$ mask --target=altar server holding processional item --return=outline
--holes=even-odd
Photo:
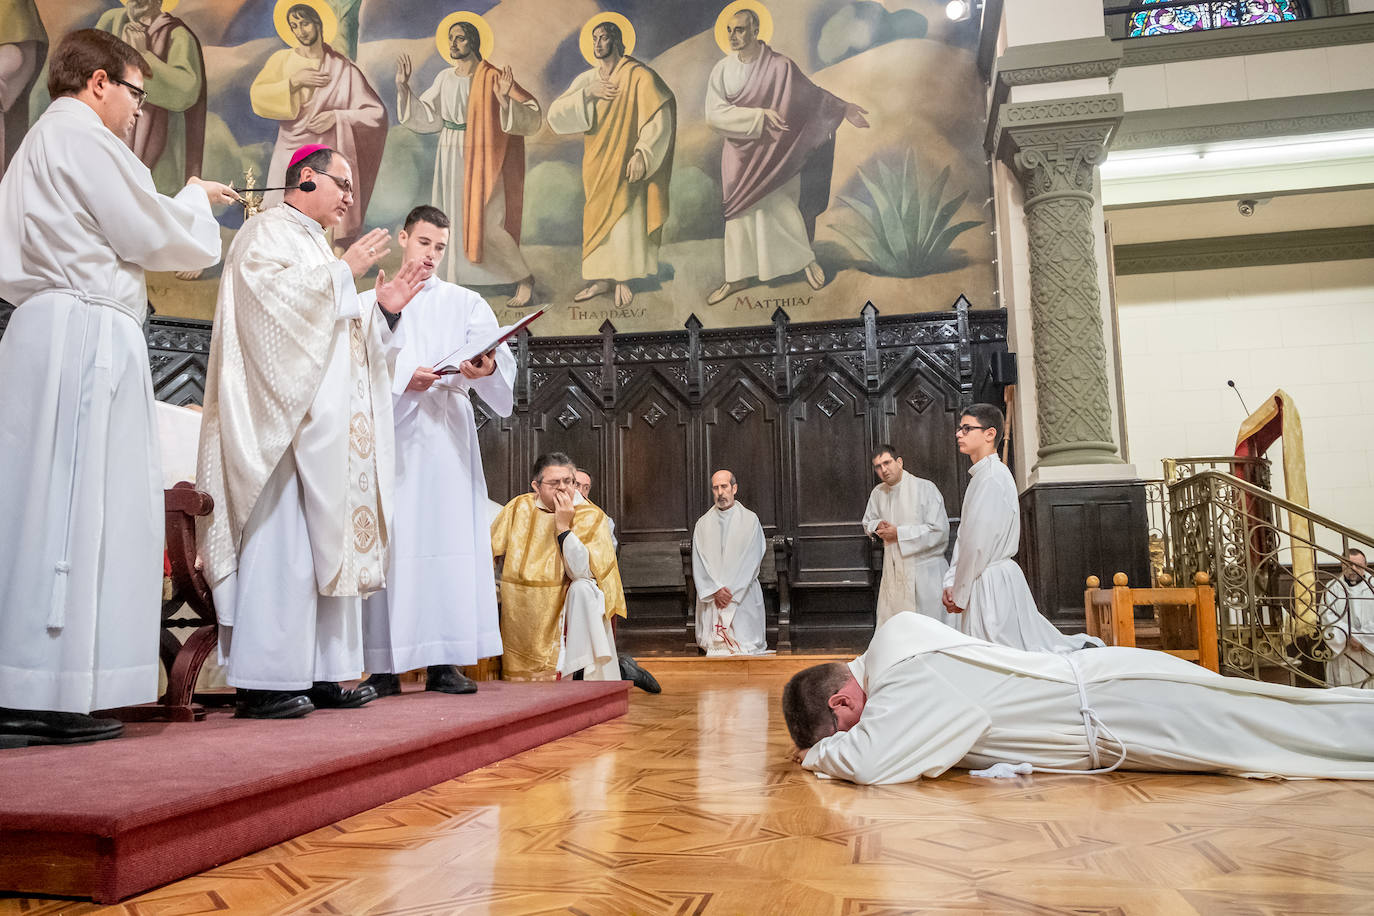
[[[1124,770],[1219,773],[1244,777],[1374,779],[1374,693],[1351,688],[1309,689],[1223,676],[1163,652],[1125,647],[1096,648],[1063,653],[1027,652],[973,638],[921,615],[902,612],[877,630],[866,654],[852,662],[815,666],[796,675],[783,691],[784,715],[805,769],[862,784],[892,784],[936,777],[954,766],[988,776],[1037,772],[1087,774]]]
[[[366,234],[337,257],[324,233],[339,224],[354,202],[351,163],[328,147],[310,146],[296,152],[285,169],[286,201],[247,220],[231,245],[220,287],[208,369],[197,483],[215,499],[212,514],[198,520],[198,543],[220,622],[220,646],[228,683],[238,688],[237,715],[254,718],[291,718],[321,707],[355,707],[376,697],[371,688],[343,689],[338,682],[362,673],[361,601],[384,584],[392,521],[394,460],[391,380],[384,341],[388,322],[359,299],[354,282],[388,253],[389,233],[379,229]],[[375,299],[388,313],[398,313],[419,289],[420,264],[410,263],[391,280],[378,272]]]
[[[764,534],[757,515],[735,500],[739,485],[730,470],[719,470],[710,478],[714,506],[696,522],[693,538],[693,575],[697,592],[696,623],[696,643],[709,655],[741,655],[767,653],[765,608],[758,573],[766,548]]]
[[[943,579],[948,567],[945,555],[949,534],[949,524],[943,497],[934,483],[904,471],[902,458],[896,455],[891,445],[882,445],[872,455],[873,468],[880,482],[871,492],[862,522],[865,532],[881,540],[884,548],[883,568],[875,621],[879,626],[898,612],[915,611],[957,627],[957,617],[945,610],[942,600]]]
[[[0,572],[0,746],[72,742],[116,737],[120,723],[86,715],[93,710],[149,702],[157,695],[160,574],[164,521],[157,424],[143,322],[146,316],[145,271],[200,270],[219,261],[221,236],[210,205],[237,199],[226,186],[193,178],[174,198],[157,193],[149,170],[127,146],[139,116],[148,68],[139,52],[108,33],[87,29],[66,35],[49,62],[48,89],[53,101],[19,147],[0,185],[0,296],[17,306],[0,344]]]
[[[423,205],[412,210],[398,236],[406,263],[420,262],[424,285],[407,307],[391,338],[396,459],[395,506],[386,588],[366,598],[363,611],[365,682],[383,696],[400,692],[399,672],[427,667],[426,690],[450,693],[475,693],[478,684],[454,668],[502,653],[491,549],[486,487],[471,394],[477,393],[489,410],[506,417],[512,412],[515,360],[506,344],[459,360],[454,352],[495,337],[499,330],[494,312],[478,294],[434,276],[442,257],[452,257],[448,216],[436,208]],[[375,295],[362,295],[364,310],[374,307]]]
[[[1003,413],[993,405],[975,404],[964,410],[955,433],[959,450],[971,459],[970,482],[963,501],[959,530],[950,567],[945,575],[942,601],[947,611],[960,616],[957,625],[963,633],[999,644],[1027,650],[1064,651],[1102,644],[1100,639],[1079,634],[1071,636],[1063,634],[1039,612],[1024,575],[1014,558],[1019,545],[1020,521],[1017,489],[1014,478],[998,457],[995,448],[1004,431]]]

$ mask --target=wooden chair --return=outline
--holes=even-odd
[[[766,545],[765,554],[759,568],[758,579],[765,593],[765,608],[768,619],[766,629],[768,635],[776,634],[774,649],[784,655],[792,651],[791,636],[790,567],[791,538],[776,534]],[[685,627],[688,651],[694,654],[697,650],[695,624],[697,596],[693,572],[692,553],[692,541],[684,538],[679,545],[683,577],[685,581],[687,596]],[[770,592],[776,593],[776,612],[768,598]]]
[[[1197,663],[1214,672],[1219,671],[1215,595],[1207,573],[1199,572],[1194,576],[1195,587],[1130,588],[1125,573],[1117,572],[1113,578],[1114,588],[1099,588],[1100,580],[1095,576],[1087,577],[1084,598],[1087,634],[1101,638],[1108,645],[1136,647],[1136,623],[1134,614],[1136,606],[1154,606],[1163,651]],[[1185,640],[1185,634],[1196,635],[1196,648],[1169,648],[1169,644]]]

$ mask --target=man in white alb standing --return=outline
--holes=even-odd
[[[201,269],[219,261],[221,236],[210,205],[237,199],[226,186],[193,178],[174,198],[157,193],[150,173],[126,145],[140,113],[149,67],[136,50],[108,33],[87,29],[66,35],[49,62],[48,89],[53,101],[25,138],[0,184],[0,296],[18,306],[0,343],[0,515],[6,523],[0,535],[0,746],[78,742],[119,736],[119,722],[89,717],[90,711],[152,701],[157,694],[160,554],[163,540],[163,487],[147,345],[142,329],[147,298],[143,271]]]
[[[370,675],[365,683],[383,696],[401,693],[399,673],[425,667],[427,690],[456,694],[475,693],[478,684],[455,669],[502,653],[487,511],[487,490],[470,392],[476,392],[497,415],[508,416],[513,408],[514,358],[506,344],[458,363],[459,372],[440,375],[444,361],[462,347],[494,337],[499,327],[492,309],[478,294],[433,275],[442,258],[448,254],[449,219],[440,209],[423,205],[410,211],[398,236],[405,263],[420,262],[424,287],[408,305],[391,338],[396,455],[395,508],[386,588],[366,598],[363,610],[364,664]],[[362,295],[364,309],[373,307],[374,294]]]
[[[948,567],[944,554],[948,543],[949,527],[944,500],[937,487],[930,481],[906,472],[901,459],[891,445],[883,444],[872,455],[872,465],[880,482],[871,493],[862,522],[865,532],[882,540],[884,547],[884,561],[875,622],[879,626],[898,612],[915,611],[957,627],[957,619],[946,611],[942,602],[943,579]]]

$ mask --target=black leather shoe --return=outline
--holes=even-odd
[[[641,666],[631,657],[621,653],[618,658],[622,679],[631,681],[635,686],[651,694],[661,694],[661,687],[653,675]]]
[[[12,748],[39,745],[71,744],[116,738],[122,734],[123,725],[119,720],[98,718],[78,713],[0,708],[0,748]]]
[[[376,699],[378,694],[372,687],[364,685],[354,688],[346,689],[334,682],[315,682],[306,695],[316,708],[358,708]]]
[[[437,666],[428,666],[426,674],[426,691],[435,691],[450,694],[470,694],[478,692],[478,684],[453,666],[441,665]]]
[[[373,673],[359,686],[373,688],[378,698],[402,694],[401,682],[398,674],[392,673]]]
[[[299,692],[262,690],[238,688],[236,694],[235,717],[240,718],[265,719],[285,719],[298,718],[313,712],[316,708],[307,696]]]

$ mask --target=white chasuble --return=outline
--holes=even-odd
[[[211,348],[196,482],[216,499],[214,511],[198,523],[198,537],[222,629],[222,650],[229,658],[229,684],[265,689],[294,689],[303,682],[353,676],[361,669],[360,598],[383,586],[388,548],[394,459],[390,382],[381,318],[360,304],[348,266],[333,255],[319,224],[284,204],[250,219],[237,235],[226,260]],[[284,640],[267,638],[292,614],[304,621],[302,630],[338,650],[302,670],[304,655],[289,661],[273,654]],[[320,600],[294,604],[269,597],[273,581],[286,593]],[[259,596],[278,606],[265,613]],[[325,609],[345,619],[326,621]]]
[[[949,525],[943,497],[932,482],[903,471],[896,485],[878,484],[871,493],[862,522],[865,532],[872,536],[879,522],[886,521],[898,530],[896,542],[884,542],[884,560],[875,621],[879,626],[898,612],[913,611],[924,614],[952,626],[958,627],[957,616],[947,613],[942,602],[943,579],[948,567],[944,555],[948,541]]]
[[[28,132],[0,183],[0,296],[17,306],[0,344],[0,562],[0,707],[82,713],[155,700],[158,681],[159,596],[164,520],[157,426],[143,321],[147,310],[144,272],[208,268],[220,258],[220,234],[204,190],[189,185],[173,198],[157,194],[149,171],[87,105],[73,98],[57,98]]]
[[[502,652],[492,559],[487,493],[471,391],[499,416],[508,416],[513,408],[514,357],[504,343],[495,352],[496,372],[476,380],[449,374],[423,392],[407,390],[413,373],[420,366],[433,368],[465,343],[493,337],[499,325],[488,303],[475,293],[432,276],[408,305],[390,340],[395,373],[392,389],[396,450],[396,485],[390,560],[385,590],[367,598],[363,612],[365,668],[370,672],[401,672],[431,665],[469,665]],[[374,293],[363,294],[364,309],[373,307]]]
[[[756,514],[737,501],[726,511],[714,506],[696,522],[693,538],[693,575],[697,592],[696,623],[697,644],[710,655],[763,654],[767,652],[765,608],[758,574],[766,549],[762,527]],[[732,599],[724,608],[718,608],[712,598],[722,587],[730,589]]]
[[[1065,653],[1027,652],[974,639],[921,615],[901,613],[877,630],[867,652],[849,666],[868,698],[856,726],[823,739],[807,752],[802,766],[819,773],[864,784],[890,784],[935,777],[952,767],[979,769],[998,763],[1027,763],[1037,770],[1084,772],[1110,769],[1222,773],[1245,777],[1374,779],[1374,693],[1350,688],[1306,689],[1222,676],[1160,651],[1121,647],[1096,648]]]
[[[1020,567],[1013,558],[1019,546],[1020,522],[1017,488],[1011,474],[994,452],[970,467],[971,479],[963,501],[958,535],[950,567],[944,576],[944,585],[952,588],[955,605],[965,609],[956,623],[963,633],[995,643],[1025,650],[1066,651],[1082,648],[1087,643],[1102,644],[1096,637],[1063,634],[1040,613]]]

